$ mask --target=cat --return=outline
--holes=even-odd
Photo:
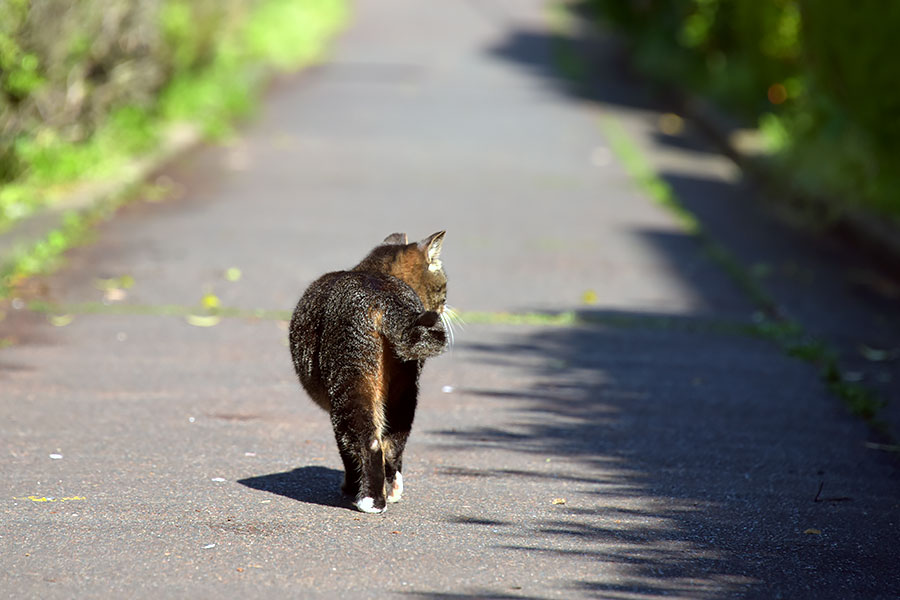
[[[447,280],[440,258],[445,231],[440,231],[418,242],[408,243],[406,234],[392,233],[351,270],[331,272],[314,281],[299,300],[290,322],[289,341],[294,367],[304,389],[315,403],[329,412],[345,474],[341,490],[353,499],[354,507],[365,513],[383,513],[388,502],[399,502],[403,491],[402,456],[412,425],[418,397],[418,381],[425,359],[441,354],[449,345],[450,323],[446,302]]]

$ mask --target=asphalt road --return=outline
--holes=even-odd
[[[760,239],[779,249],[782,260],[801,261],[763,218],[731,221],[716,202],[733,189],[734,169],[709,150],[666,144],[652,130],[659,114],[613,72],[598,72],[598,97],[576,93],[554,72],[545,9],[537,0],[426,2],[359,0],[352,24],[323,65],[276,86],[260,115],[227,145],[192,151],[163,175],[171,198],[132,204],[101,228],[95,242],[70,253],[67,268],[31,287],[32,295],[67,305],[107,300],[100,312],[47,315],[8,303],[0,331],[10,345],[0,351],[0,595],[10,598],[130,597],[691,598],[895,598],[900,596],[900,499],[896,458],[866,445],[873,433],[826,390],[815,368],[740,328],[757,308],[670,215],[641,194],[610,150],[599,120],[615,118],[661,168],[690,170],[678,191],[741,256]],[[351,266],[388,233],[404,230],[417,239],[446,228],[443,256],[451,305],[483,314],[458,333],[454,350],[426,364],[417,419],[406,455],[404,499],[379,516],[355,512],[338,494],[341,468],[327,417],[304,396],[291,369],[284,321],[272,314],[226,318],[205,328],[163,308],[196,305],[206,293],[245,311],[289,311],[307,284],[324,271]],[[573,324],[533,318],[513,323],[505,312],[572,310],[585,317]],[[135,283],[110,293],[101,281],[125,276]],[[846,314],[869,315],[865,303],[846,297]]]

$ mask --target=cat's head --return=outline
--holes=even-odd
[[[440,231],[418,242],[408,243],[406,234],[396,233],[390,235],[356,268],[375,269],[392,275],[404,281],[416,292],[426,309],[443,313],[446,301],[447,280],[440,258],[441,248],[446,231]]]

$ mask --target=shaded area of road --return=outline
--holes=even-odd
[[[784,317],[800,323],[812,335],[824,340],[837,353],[842,369],[879,395],[886,405],[879,416],[895,438],[900,434],[900,383],[894,374],[900,355],[900,279],[887,260],[834,234],[824,235],[790,208],[792,200],[782,191],[766,189],[743,175],[702,133],[703,129],[722,120],[722,115],[710,115],[706,123],[679,122],[676,128],[665,133],[660,118],[662,111],[679,109],[674,98],[667,105],[648,83],[640,81],[630,67],[624,43],[607,31],[586,3],[573,2],[569,26],[553,31],[528,27],[515,28],[493,52],[530,73],[553,84],[560,93],[596,103],[618,119],[683,206],[690,212],[713,239],[723,243],[753,277],[758,279]],[[646,241],[663,255],[675,257],[672,267],[690,281],[683,258],[672,249],[667,237],[647,230]],[[555,49],[556,61],[542,61],[530,50],[544,43]],[[571,78],[559,79],[560,65],[569,67]]]

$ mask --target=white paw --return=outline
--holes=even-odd
[[[360,511],[366,513],[376,514],[384,512],[385,508],[376,508],[374,505],[374,499],[371,497],[365,497],[353,503]]]
[[[390,503],[395,503],[400,501],[402,495],[403,489],[403,479],[402,474],[398,471],[395,476],[395,480],[386,500]]]

